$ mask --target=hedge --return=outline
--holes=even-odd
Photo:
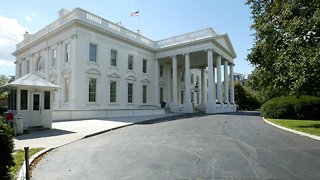
[[[261,116],[269,118],[282,119],[291,119],[312,120],[320,120],[320,99],[319,97],[309,96],[302,96],[298,98],[293,96],[286,96],[284,97],[278,97],[270,100],[264,103],[261,107]]]
[[[8,125],[4,123],[2,119],[0,119],[0,175],[1,179],[11,179],[10,174],[10,170],[9,172],[10,167],[14,165],[13,157],[12,155],[14,147],[13,139],[12,134],[12,130]]]

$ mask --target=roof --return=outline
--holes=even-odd
[[[30,88],[47,89],[52,90],[60,88],[60,87],[51,83],[36,75],[31,73],[28,74],[14,81],[0,87],[1,88],[19,87]]]

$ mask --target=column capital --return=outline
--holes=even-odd
[[[191,52],[187,52],[182,54],[185,56],[188,55],[189,57],[190,53]]]
[[[206,49],[205,52],[212,51],[210,52],[214,52],[216,51],[212,48],[208,48],[210,49]]]
[[[171,56],[169,57],[171,58],[177,58],[177,55],[173,55]]]

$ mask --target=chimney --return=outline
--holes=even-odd
[[[70,12],[69,10],[62,8],[62,9],[58,11],[59,17],[60,18],[64,16]]]
[[[32,35],[28,33],[28,32],[27,30],[23,35],[24,39],[27,39]]]

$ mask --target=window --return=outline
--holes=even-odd
[[[181,104],[185,103],[184,102],[184,91],[181,91]]]
[[[57,53],[56,49],[54,49],[53,48],[52,53],[51,65],[53,68],[56,64],[56,61]]]
[[[20,109],[23,110],[27,110],[28,108],[28,90],[21,90],[21,96],[20,103],[21,105]]]
[[[92,78],[90,78],[89,81],[89,102],[96,102],[96,79]]]
[[[97,45],[95,44],[90,43],[89,50],[89,61],[92,62],[97,62],[97,58],[96,60],[97,54]]]
[[[110,84],[110,102],[116,102],[116,81],[111,81]]]
[[[142,72],[145,73],[147,73],[147,60],[145,59],[143,59],[143,68]]]
[[[142,101],[143,103],[147,103],[147,86],[145,85],[143,85],[142,90],[143,90],[142,95]]]
[[[70,81],[69,83],[69,78],[65,78],[64,83],[64,101],[65,103],[69,101],[69,85]]]
[[[194,77],[192,73],[191,75],[191,84],[195,83],[194,82]]]
[[[162,87],[160,89],[160,102],[164,102],[164,91]]]
[[[46,110],[50,109],[50,91],[45,91],[44,94],[44,109]]]
[[[111,66],[117,66],[117,51],[115,50],[111,49]]]
[[[128,55],[128,70],[133,70],[133,56],[132,55]]]
[[[196,76],[196,84],[199,85],[199,76]]]
[[[27,74],[30,73],[30,62],[31,61],[27,60],[26,64],[27,68],[26,66],[26,72]]]
[[[184,71],[182,71],[180,77],[181,75],[181,80],[183,83],[184,79],[184,73],[185,75]]]
[[[71,58],[71,48],[70,43],[69,43],[65,45],[65,56],[66,54],[65,58],[65,62],[70,62]]]
[[[133,101],[133,84],[132,83],[128,83],[128,103],[132,103]]]
[[[208,88],[208,79],[206,79],[206,85]]]
[[[200,93],[196,93],[197,103],[198,105],[200,102]]]
[[[42,71],[44,67],[43,60],[43,59],[44,58],[40,57],[37,62],[36,66],[36,70],[38,71]]]
[[[160,65],[160,77],[163,77],[163,65]]]
[[[163,65],[160,65],[160,77],[163,77]]]
[[[194,100],[194,92],[191,92],[191,101],[193,104]]]

